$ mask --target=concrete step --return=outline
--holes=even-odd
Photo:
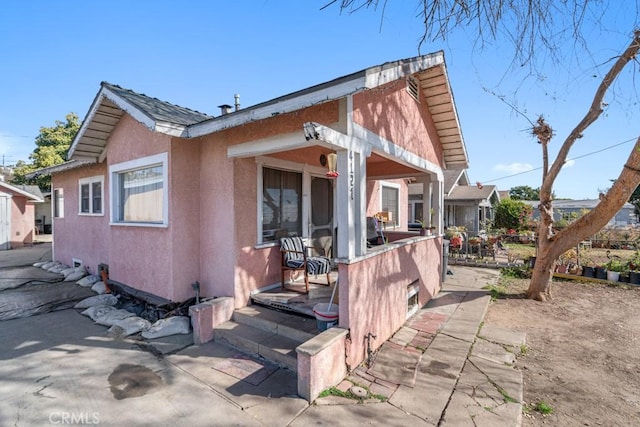
[[[238,323],[234,321],[227,321],[217,326],[214,330],[214,340],[227,344],[251,355],[259,356],[278,365],[297,372],[297,360],[296,347],[300,345],[302,341],[294,340],[278,334],[260,329],[253,326]]]
[[[285,313],[269,308],[257,305],[253,305],[235,310],[233,316],[233,320],[237,323],[251,326],[258,329],[288,338],[301,343],[305,342],[312,338],[320,332],[317,328],[317,323],[315,319],[310,318],[295,314]]]

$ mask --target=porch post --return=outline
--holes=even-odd
[[[443,227],[443,219],[444,197],[444,181],[434,181],[431,186],[434,193],[433,195],[434,207],[433,205],[434,213],[434,222],[436,229],[435,233],[439,235],[444,232]]]
[[[355,257],[356,249],[356,233],[355,228],[356,201],[355,170],[354,166],[356,154],[350,150],[337,150],[337,170],[339,173],[337,180],[337,196],[336,200],[337,208],[337,258],[351,258]]]
[[[432,203],[432,189],[431,178],[427,173],[416,178],[417,182],[422,184],[423,191],[422,195],[423,209],[423,215],[422,220],[426,222],[430,226],[436,224],[435,209],[434,205]],[[434,213],[433,218],[431,218],[431,208],[434,208]],[[429,223],[433,220],[433,224]]]
[[[354,162],[355,170],[354,178],[355,192],[355,206],[356,210],[355,215],[356,225],[355,229],[356,237],[356,253],[358,256],[366,254],[367,248],[367,244],[366,239],[367,235],[366,226],[366,199],[367,195],[366,176],[366,155],[363,153],[357,153],[353,152],[355,160]]]

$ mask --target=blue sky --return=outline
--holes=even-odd
[[[38,1],[5,3],[0,18],[0,153],[7,165],[26,159],[35,147],[33,142],[41,126],[51,126],[71,111],[83,118],[103,80],[173,103],[218,116],[220,103],[233,104],[233,95],[239,92],[243,108],[322,82],[389,61],[416,56],[422,28],[418,14],[419,1],[391,0],[382,22],[380,11],[362,10],[354,14],[341,13],[336,5],[320,11],[329,0],[284,1],[263,0],[223,2],[203,1],[136,1],[84,2]],[[469,179],[499,186],[502,191],[518,185],[540,186],[541,170],[510,176],[542,165],[540,147],[530,135],[530,123],[491,92],[509,96],[509,102],[534,121],[541,112],[557,132],[550,148],[553,153],[586,111],[600,76],[606,72],[607,61],[625,48],[638,17],[634,0],[606,11],[588,35],[589,51],[574,55],[575,45],[568,44],[560,62],[542,56],[544,78],[528,78],[527,69],[508,71],[512,56],[509,45],[500,39],[481,50],[470,33],[460,29],[447,43],[435,42],[422,47],[421,54],[443,49],[470,162]],[[639,87],[628,71],[607,100],[606,114],[576,144],[569,157],[577,159],[568,163],[554,187],[557,197],[580,199],[597,197],[598,189],[606,188],[618,174],[640,132]],[[636,67],[635,78],[640,81]]]

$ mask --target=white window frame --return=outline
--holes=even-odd
[[[101,176],[96,176],[83,178],[79,179],[78,184],[78,215],[87,216],[104,216],[104,176],[100,175]],[[101,210],[98,212],[94,212],[93,207],[93,201],[94,197],[93,188],[93,184],[99,182],[101,185],[100,195],[101,205]],[[89,212],[82,212],[82,185],[89,185]]]
[[[257,169],[257,197],[256,202],[257,208],[256,227],[257,225],[256,248],[261,248],[280,245],[278,241],[263,241],[263,202],[262,198],[263,178],[263,167],[298,173],[302,173],[302,238],[308,238],[309,230],[310,204],[311,176],[324,176],[326,172],[326,168],[317,167],[305,164],[263,156],[256,157]],[[334,201],[334,210],[335,208],[335,199]]]
[[[52,212],[52,218],[60,219],[64,217],[64,188],[54,188],[52,194],[52,202],[51,206]]]
[[[111,210],[110,208],[110,225],[115,226],[157,227],[168,228],[169,220],[169,210],[168,189],[169,185],[168,174],[168,152],[158,154],[125,162],[120,163],[109,166]],[[155,166],[162,166],[163,176],[163,208],[162,215],[163,217],[161,222],[130,222],[118,220],[120,207],[119,180],[120,174],[138,169],[145,169]]]
[[[381,181],[380,184],[380,195],[379,199],[380,203],[380,207],[379,211],[383,211],[382,201],[383,197],[382,192],[383,194],[383,188],[390,188],[396,190],[398,197],[396,209],[397,209],[397,214],[398,218],[393,218],[393,224],[390,228],[396,228],[400,226],[401,205],[402,205],[400,198],[401,194],[401,189],[399,184]]]

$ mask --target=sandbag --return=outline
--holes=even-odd
[[[93,291],[99,294],[103,294],[107,292],[107,290],[104,282],[100,281],[95,283],[94,283],[91,288]]]
[[[79,309],[84,309],[98,305],[113,306],[118,303],[118,297],[111,294],[103,294],[99,295],[96,295],[86,298],[75,305],[74,308]]]
[[[160,338],[161,337],[178,334],[186,334],[190,333],[190,318],[186,316],[176,316],[162,319],[161,319],[156,322],[147,330],[142,332],[142,337],[148,339]]]
[[[37,262],[32,265],[33,267],[37,267],[40,268],[44,265],[50,261],[40,261],[42,262]]]
[[[64,281],[73,281],[73,282],[77,281],[85,276],[86,273],[83,271],[75,271],[65,277]]]
[[[94,275],[89,275],[76,282],[79,286],[84,287],[90,287],[94,284],[99,281],[98,277]]]
[[[49,269],[55,266],[59,265],[59,263],[54,261],[49,261],[51,262],[47,262],[40,267],[41,268],[48,271],[48,269]]]
[[[135,314],[123,309],[116,309],[116,310],[105,312],[101,315],[97,316],[95,320],[96,323],[105,326],[113,326],[117,322],[127,318],[135,316]]]
[[[90,317],[94,321],[110,312],[118,310],[114,306],[108,305],[98,305],[96,306],[92,306],[81,312],[81,314]]]
[[[147,320],[136,316],[132,316],[115,322],[108,331],[109,335],[129,336],[147,330],[151,327],[151,323]]]
[[[64,275],[65,277],[75,272],[75,268],[71,267],[69,267],[60,271],[60,274]]]

